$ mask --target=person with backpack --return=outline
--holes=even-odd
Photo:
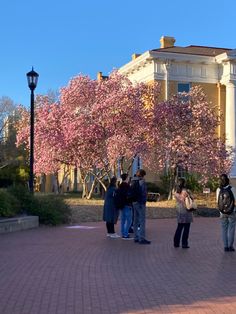
[[[132,207],[131,192],[131,188],[128,182],[129,178],[127,173],[123,173],[121,176],[122,181],[119,186],[117,190],[116,201],[116,205],[119,210],[120,208],[121,214],[121,231],[122,239],[126,240],[131,239],[129,235],[129,231],[132,221]]]
[[[177,222],[177,228],[175,232],[174,239],[174,247],[178,248],[180,245],[180,240],[182,243],[181,242],[182,246],[183,249],[187,249],[189,248],[188,241],[189,236],[190,226],[193,220],[193,218],[192,211],[188,210],[186,204],[186,200],[189,196],[193,199],[192,195],[191,195],[189,190],[187,190],[186,186],[186,182],[184,178],[179,178],[178,181],[174,195],[174,196],[176,200]]]
[[[116,177],[112,177],[109,185],[105,195],[105,198],[103,210],[103,219],[106,223],[107,233],[107,237],[114,238],[119,238],[120,236],[115,232],[115,228],[114,226],[117,222],[118,220],[119,212],[116,207],[115,203],[115,199],[116,187],[117,179]]]
[[[134,214],[134,241],[135,243],[144,244],[149,244],[152,242],[145,238],[146,228],[145,229],[146,219],[146,212],[147,190],[147,186],[144,178],[146,174],[145,170],[141,169],[139,169],[131,182],[131,192],[133,204]]]
[[[227,175],[223,173],[220,177],[220,185],[218,189],[216,191],[216,195],[218,208],[220,212],[221,227],[222,231],[222,236],[224,247],[224,251],[227,252],[234,252],[235,250],[233,246],[234,241],[235,229],[236,218],[235,207],[235,190],[229,184],[229,179]]]

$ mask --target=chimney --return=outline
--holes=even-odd
[[[173,37],[166,36],[162,36],[160,40],[161,46],[161,48],[164,48],[173,47],[175,42],[175,38]]]
[[[140,56],[141,54],[134,53],[133,55],[132,53],[132,60],[134,60]]]
[[[104,76],[102,72],[97,72],[97,81],[105,80],[109,78],[108,76]]]
[[[98,72],[97,75],[97,80],[100,81],[102,80],[102,72]]]

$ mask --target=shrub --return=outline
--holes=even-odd
[[[147,182],[146,185],[147,183],[147,191],[149,192],[160,193],[160,189],[156,184],[151,182]]]
[[[46,195],[39,195],[34,197],[34,202],[30,203],[30,205],[27,211],[28,214],[36,215],[39,216],[39,222],[43,224],[57,225],[59,224],[68,223],[70,220],[71,215],[71,211],[69,205],[66,204],[63,199],[58,196]]]
[[[8,188],[8,192],[12,195],[18,200],[20,205],[20,209],[21,213],[27,213],[28,209],[35,206],[36,201],[35,200],[34,195],[33,195],[29,192],[28,188],[22,185],[15,185],[17,186],[12,186]]]
[[[69,206],[64,201],[60,196],[48,195],[43,195],[31,194],[26,187],[20,185],[17,186],[13,186],[8,188],[8,192],[15,197],[18,201],[20,205],[20,212],[26,214],[39,216],[39,222],[42,224],[52,225],[56,225],[70,222],[71,211]]]
[[[9,218],[14,216],[18,214],[20,211],[20,205],[17,199],[6,190],[2,190],[4,189],[0,190],[0,216]]]

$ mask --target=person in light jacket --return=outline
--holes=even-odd
[[[177,228],[174,237],[174,247],[177,247],[176,248],[180,246],[180,240],[182,240],[182,248],[186,249],[189,248],[188,241],[189,236],[190,226],[193,220],[193,217],[192,212],[188,211],[185,204],[185,199],[188,195],[189,191],[187,191],[186,187],[186,183],[184,178],[179,178],[178,182],[174,196],[176,200],[177,222]]]

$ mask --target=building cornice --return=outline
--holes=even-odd
[[[215,57],[217,63],[222,63],[230,61],[232,62],[236,62],[236,49],[234,49],[228,52],[223,53]]]
[[[215,63],[215,57],[203,56],[199,55],[185,54],[177,53],[163,52],[159,52],[151,51],[150,54],[150,58],[157,60],[163,61],[167,60],[171,60],[171,62],[180,63],[208,64],[212,64]]]

